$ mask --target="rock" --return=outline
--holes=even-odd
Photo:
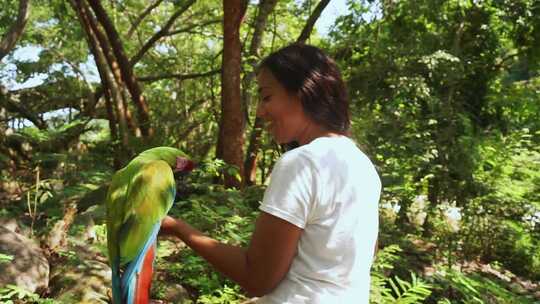
[[[0,264],[0,286],[4,286],[8,284],[13,284],[26,289],[31,292],[48,288],[49,276],[49,264],[42,250],[31,240],[20,234],[13,232],[0,225],[0,253],[13,256],[13,261]]]
[[[188,292],[182,285],[178,284],[173,284],[175,285],[169,285],[165,288],[164,293],[163,299],[166,303],[183,304],[187,302],[188,303],[192,303]]]
[[[111,282],[111,272],[110,268],[107,264],[106,259],[95,252],[88,246],[73,246],[65,255],[64,260],[54,264],[52,272],[50,285],[51,297],[62,303],[109,303],[109,297]]]
[[[20,231],[19,225],[18,225],[17,221],[13,218],[0,218],[0,227],[3,227],[9,230],[9,231],[19,233]]]
[[[93,260],[83,261],[78,265],[72,268],[64,268],[64,271],[58,273],[51,281],[51,286],[54,286],[51,294],[55,299],[61,303],[108,303],[109,299],[108,291],[109,292],[111,272],[109,267],[104,263]]]

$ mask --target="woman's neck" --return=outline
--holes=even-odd
[[[323,137],[338,137],[344,135],[337,132],[331,131],[315,123],[310,123],[312,124],[307,125],[305,129],[299,135],[297,140],[300,145],[304,145],[309,143],[318,138]]]

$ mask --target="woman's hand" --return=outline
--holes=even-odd
[[[161,223],[161,227],[159,233],[159,235],[164,236],[177,236],[178,238],[178,220],[172,217],[167,215],[162,221]]]

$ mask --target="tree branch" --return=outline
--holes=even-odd
[[[222,69],[218,69],[202,73],[182,74],[177,73],[165,74],[158,75],[152,76],[147,76],[139,77],[138,80],[140,81],[149,82],[172,78],[180,80],[192,79],[197,78],[215,75],[220,73]]]
[[[258,50],[260,46],[265,30],[268,17],[274,8],[277,3],[277,0],[261,0],[259,6],[259,11],[256,18],[254,27],[254,31],[250,46],[249,53],[250,56],[258,56]]]
[[[32,111],[24,106],[24,103],[22,103],[18,100],[18,96],[11,94],[4,89],[0,89],[0,106],[6,109],[7,111],[20,114],[23,118],[27,119],[33,123],[37,128],[42,129],[47,128],[47,124],[37,115]]]
[[[154,44],[162,37],[166,36],[172,26],[178,17],[188,10],[190,6],[194,4],[195,0],[189,0],[177,11],[173,14],[162,28],[149,39],[137,53],[133,56],[129,62],[130,66],[135,65]],[[94,2],[97,0],[88,0]]]
[[[163,0],[156,0],[156,1],[152,3],[147,7],[144,10],[132,23],[128,31],[127,36],[128,40],[131,37],[133,33],[137,28],[143,20],[144,18],[150,14],[153,9],[160,5]]]
[[[22,34],[25,27],[27,23],[29,17],[30,5],[29,6],[30,0],[20,0],[19,5],[17,18],[14,24],[10,28],[4,36],[0,42],[0,60],[8,54],[14,47],[16,43]]]
[[[222,22],[222,19],[215,19],[213,20],[209,20],[202,23],[196,24],[192,24],[185,27],[173,30],[168,31],[166,34],[166,36],[172,36],[177,34],[182,33],[188,32],[195,28],[199,27],[203,27],[208,25],[220,23]]]
[[[308,19],[301,33],[297,39],[296,41],[301,43],[305,43],[305,42],[309,37],[318,18],[319,18],[323,11],[330,1],[331,0],[321,0],[316,7]]]

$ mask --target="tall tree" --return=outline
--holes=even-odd
[[[84,1],[71,0],[70,3],[77,14],[81,25],[87,35],[87,41],[94,58],[100,77],[106,101],[106,106],[110,130],[115,149],[114,166],[118,169],[122,164],[120,158],[129,158],[130,154],[129,149],[129,133],[127,125],[127,117],[124,99],[122,92],[122,84],[117,63],[113,55],[109,44],[105,36],[98,27],[95,19]],[[115,139],[121,139],[118,144]],[[118,129],[115,125],[118,124]]]
[[[259,59],[259,48],[263,39],[268,18],[268,17],[276,5],[277,0],[261,0],[258,12],[256,19],[252,38],[247,56],[248,63],[250,66],[250,71],[245,76],[242,82],[242,92],[243,104],[247,118],[248,107],[251,103],[251,88],[253,80],[255,77],[257,59]],[[255,118],[255,122],[250,135],[248,147],[244,164],[244,181],[246,185],[251,185],[255,183],[258,154],[260,147],[260,140],[258,139],[261,135],[261,122],[259,118]]]
[[[223,159],[226,163],[236,166],[239,170],[239,179],[235,176],[226,173],[225,180],[225,186],[240,187],[243,174],[243,155],[245,119],[242,109],[240,84],[241,86],[241,55],[240,26],[247,7],[247,1],[243,0],[223,0],[223,7],[224,14],[223,21],[223,34],[222,79],[221,106],[221,119],[219,135],[217,145],[217,157]]]
[[[141,130],[144,137],[151,137],[153,133],[153,130],[150,124],[149,109],[141,89],[134,75],[132,67],[128,58],[125,53],[122,41],[115,27],[100,2],[95,0],[88,0],[88,1],[94,12],[98,21],[105,30],[108,39],[113,51],[115,57],[118,62],[120,71],[122,76],[122,81],[125,83],[128,90],[137,109],[138,116]]]

